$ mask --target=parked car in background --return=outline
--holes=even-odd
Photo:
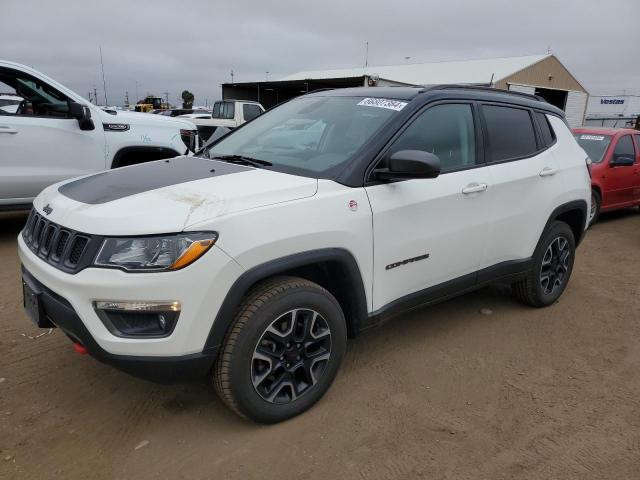
[[[27,66],[0,60],[0,92],[14,92],[20,101],[14,111],[0,110],[0,209],[16,209],[29,207],[34,197],[45,187],[62,180],[107,169],[172,157],[197,150],[199,144],[195,125],[184,119],[172,119],[96,106],[54,80]]]
[[[196,125],[201,138],[206,141],[218,127],[226,127],[232,129],[237,127],[247,122],[260,115],[265,111],[261,104],[253,101],[239,100],[225,100],[215,102],[211,114],[209,118],[196,118],[192,119]]]
[[[640,205],[640,131],[629,129],[584,127],[573,129],[575,138],[591,160],[592,194],[589,221],[591,225],[596,222],[600,213]]]
[[[450,298],[495,282],[511,283],[516,299],[535,308],[555,304],[569,283],[576,252],[587,225],[591,187],[585,158],[565,122],[564,112],[534,96],[485,88],[439,86],[430,88],[359,88],[317,92],[293,99],[217,139],[196,156],[137,165],[52,185],[39,195],[17,244],[23,267],[24,306],[32,320],[41,328],[60,327],[80,351],[131,373],[163,380],[209,375],[223,401],[239,415],[267,423],[284,420],[310,408],[329,389],[345,353],[348,339],[403,312]],[[366,386],[358,383],[359,397],[366,395]]]
[[[195,119],[211,119],[211,111],[202,110],[204,111],[200,111],[186,114],[179,115],[179,118],[184,118],[192,120]]]

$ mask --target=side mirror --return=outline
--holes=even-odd
[[[81,130],[93,130],[95,126],[91,118],[91,113],[90,109],[86,106],[82,104],[75,102],[70,102],[69,107],[70,115],[78,121],[79,126]]]
[[[441,169],[441,163],[439,158],[434,154],[429,152],[417,150],[404,150],[393,153],[387,160],[388,168],[376,169],[374,172],[377,178],[384,180],[429,178],[435,178],[439,176]]]
[[[635,162],[633,157],[627,156],[629,155],[615,155],[614,156],[610,162],[610,166],[612,167],[616,167],[633,166]]]

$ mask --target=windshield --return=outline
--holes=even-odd
[[[607,135],[603,135],[579,133],[574,135],[578,143],[585,151],[593,163],[598,163],[602,162],[605,153],[611,141],[611,136]]]
[[[237,155],[270,162],[274,170],[314,177],[331,177],[336,175],[359,148],[369,140],[377,130],[406,105],[406,102],[380,99],[366,99],[362,97],[314,97],[297,98],[263,114],[203,152],[210,158],[226,155]]]

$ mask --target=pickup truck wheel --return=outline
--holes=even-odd
[[[512,285],[513,292],[516,298],[523,303],[536,307],[544,307],[552,304],[560,297],[567,285],[572,271],[575,255],[575,240],[572,230],[566,223],[557,221],[553,223],[543,235],[536,249],[533,259],[533,267],[524,279]]]
[[[226,337],[213,372],[213,382],[218,395],[231,409],[241,416],[262,423],[275,423],[302,413],[318,401],[331,385],[346,350],[346,323],[340,305],[330,293],[315,283],[296,277],[278,277],[260,284],[251,290],[242,304]]]

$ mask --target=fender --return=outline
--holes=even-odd
[[[131,163],[122,163],[123,158],[128,155],[133,154],[139,155],[143,161],[135,163],[143,163],[149,161],[175,157],[182,154],[170,148],[166,147],[142,146],[130,146],[128,147],[124,147],[116,152],[111,163],[110,168],[118,168],[118,167],[131,165]]]
[[[352,254],[343,248],[327,248],[298,253],[269,261],[252,268],[243,273],[234,283],[227,294],[216,316],[205,344],[203,353],[215,352],[219,349],[241,303],[243,298],[253,285],[260,281],[277,275],[286,274],[296,275],[297,269],[330,263],[338,263],[344,275],[342,279],[343,286],[340,290],[344,295],[342,300],[347,299],[346,303],[337,298],[343,307],[348,329],[352,336],[355,336],[367,318],[368,313],[364,286],[361,274],[356,261]]]

